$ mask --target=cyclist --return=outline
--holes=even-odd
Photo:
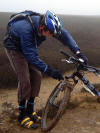
[[[63,28],[62,23],[60,19],[57,15],[50,11],[47,11],[45,15],[35,15],[31,16],[31,19],[34,25],[34,29],[32,26],[27,20],[28,19],[23,19],[15,21],[12,23],[9,22],[10,27],[7,33],[6,34],[4,42],[5,44],[5,50],[8,57],[10,61],[11,65],[16,73],[18,78],[18,94],[19,114],[18,121],[19,121],[21,125],[27,128],[32,128],[34,129],[38,127],[37,123],[35,122],[40,122],[41,118],[34,111],[34,103],[35,97],[37,97],[39,93],[41,82],[42,77],[41,72],[48,75],[49,76],[53,77],[55,79],[59,80],[63,79],[63,77],[59,70],[57,70],[53,69],[41,60],[39,59],[38,54],[37,48],[42,42],[46,40],[46,37],[50,36],[55,38],[62,42],[62,43],[70,48],[70,50],[80,58],[82,58],[85,64],[86,62],[86,65],[88,61],[86,56],[80,52],[80,50],[78,46],[71,36],[68,32],[68,31]]]

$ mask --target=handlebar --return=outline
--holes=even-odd
[[[68,53],[62,50],[60,50],[60,53],[66,56],[67,58],[65,61],[68,63],[76,64],[77,66],[76,67],[78,71],[81,70],[92,72],[96,74],[96,75],[100,75],[100,69],[98,68],[87,65],[86,66],[82,60],[81,59],[77,58],[76,58]]]
[[[60,50],[60,54],[61,53],[69,58],[72,57],[70,54],[62,50]]]
[[[73,56],[66,52],[62,50],[60,50],[60,53],[64,55],[69,59],[65,61],[69,62],[67,63],[72,63],[73,64],[77,63],[83,66],[87,66],[84,64],[84,61],[82,59],[73,57]]]
[[[77,70],[73,72],[70,76],[65,76],[65,79],[73,79],[74,83],[77,84],[78,82],[79,81],[75,78],[77,77],[83,82],[84,86],[84,88],[88,91],[93,95],[95,96],[96,95],[100,97],[100,92],[96,90],[94,86],[89,82],[90,81],[86,79],[80,70],[84,71],[82,72],[87,71],[92,72],[97,75],[100,76],[100,69],[98,68],[86,65],[82,62],[83,61],[79,59],[74,57],[68,53],[62,50],[59,52],[61,53],[67,57],[67,58],[69,58],[64,60],[68,63],[71,63],[76,65],[76,68]]]

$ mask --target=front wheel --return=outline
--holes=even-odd
[[[52,129],[56,124],[64,112],[68,103],[68,102],[70,98],[70,95],[72,88],[73,90],[72,86],[73,85],[71,85],[65,81],[63,81],[59,83],[52,92],[48,99],[45,107],[43,113],[42,117],[42,121],[41,126],[42,126],[42,130],[46,132]]]

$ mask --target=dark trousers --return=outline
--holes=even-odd
[[[27,99],[27,101],[30,97],[34,97],[38,96],[40,88],[42,76],[41,72],[38,70],[32,65],[28,63],[23,53],[19,51],[13,50],[9,50],[5,48],[6,53],[9,59],[11,65],[14,71],[16,72],[18,80],[18,100],[19,102],[23,100],[23,99]]]

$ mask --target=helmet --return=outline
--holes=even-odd
[[[57,16],[56,15],[56,14],[48,10],[46,13],[44,20],[44,24],[46,25],[47,29],[49,29],[51,33],[55,34],[53,35],[57,35],[61,34],[62,23],[59,17]]]

